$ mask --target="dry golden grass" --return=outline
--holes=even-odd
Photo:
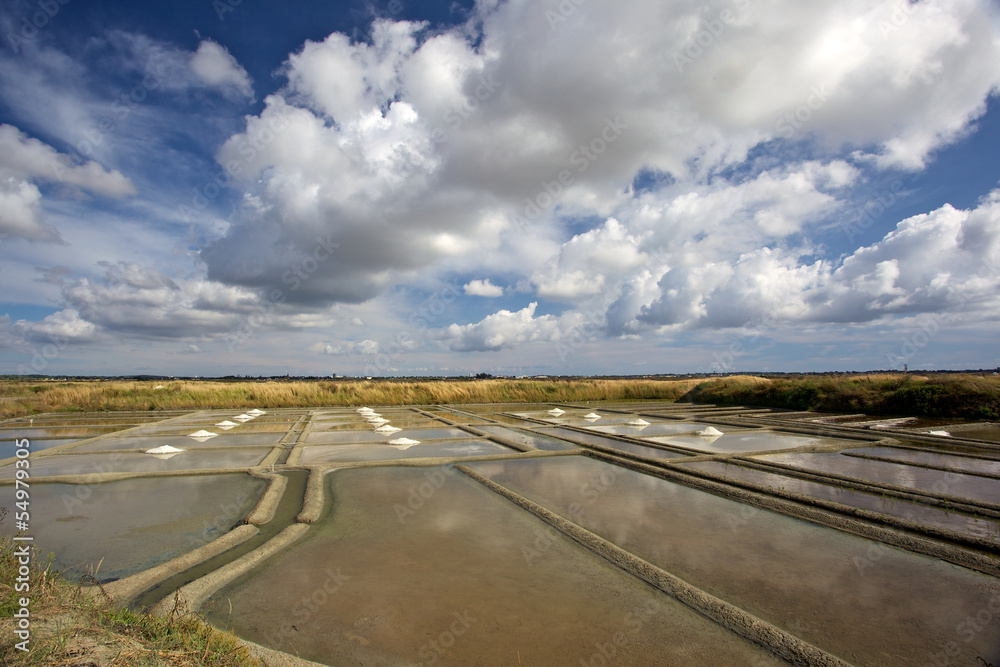
[[[123,411],[209,409],[244,409],[251,406],[265,408],[370,405],[424,405],[454,403],[509,403],[604,400],[673,400],[683,395],[698,383],[693,380],[495,380],[391,381],[305,381],[221,382],[217,381],[129,382],[120,381],[26,382],[14,380],[0,382],[0,419],[56,411]]]
[[[214,629],[199,617],[191,614],[162,618],[117,608],[105,598],[91,596],[47,567],[35,566],[31,576],[31,635],[28,652],[18,649],[19,637],[15,635],[13,614],[20,608],[19,596],[25,595],[14,590],[13,583],[19,567],[14,543],[9,536],[0,535],[0,664],[21,667],[54,666],[79,667],[87,665],[99,667],[254,667],[260,664],[231,634]],[[6,512],[0,512],[0,529],[4,521]],[[37,555],[33,564],[41,562]]]

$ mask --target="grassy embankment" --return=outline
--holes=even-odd
[[[14,634],[14,614],[20,611],[19,598],[26,593],[16,591],[14,586],[20,566],[11,537],[0,535],[0,664],[21,667],[49,665],[96,665],[100,667],[165,667],[254,667],[260,664],[229,634],[216,630],[195,615],[175,615],[168,618],[156,617],[117,608],[104,599],[91,597],[47,567],[36,554],[30,574],[30,641],[27,652],[18,649],[17,644],[23,640]],[[5,518],[0,511],[0,524]]]
[[[1000,420],[1000,377],[963,374],[937,374],[929,377],[909,374],[797,376],[777,378],[737,376],[707,380],[596,379],[552,380],[315,381],[263,382],[176,381],[161,383],[112,381],[48,382],[0,381],[0,418],[58,411],[104,411],[226,409],[376,405],[416,405],[478,403],[511,403],[617,400],[676,400],[725,405],[742,405],[819,411]]]
[[[829,412],[955,418],[997,421],[1000,417],[1000,377],[991,375],[951,374],[924,376],[905,374],[874,374],[859,376],[808,376],[778,379],[738,376],[700,383],[682,398],[693,402],[756,406]]]
[[[135,382],[36,382],[0,381],[0,397],[13,399],[0,401],[0,418],[56,411],[111,411],[199,409],[245,409],[251,406],[265,408],[374,405],[419,405],[475,403],[516,403],[558,401],[676,399],[694,386],[696,381],[618,380],[498,380],[408,381],[219,382],[215,381]]]

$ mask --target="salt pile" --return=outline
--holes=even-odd
[[[150,454],[154,455],[161,454],[174,454],[185,451],[187,451],[183,449],[177,448],[167,445],[154,448],[145,451],[146,454]]]
[[[256,417],[261,415],[266,414],[266,412],[262,410],[258,409],[255,408],[255,409],[248,411],[247,414],[252,415]]]
[[[238,424],[234,422],[227,420],[223,420],[225,421],[220,422],[214,425],[225,430],[228,430],[234,427],[238,426]]]
[[[390,433],[403,430],[392,426],[385,424],[373,430],[378,433]]]
[[[597,414],[592,412],[584,416],[584,419],[589,420],[596,420],[601,418],[601,416]]]
[[[406,438],[397,438],[388,442],[388,444],[394,447],[399,450],[404,451],[412,446],[420,444],[420,441]]]
[[[368,407],[361,407],[356,410],[356,412],[363,414],[373,414],[374,410]]]
[[[556,408],[549,411],[548,410],[548,414],[555,416],[563,415],[565,411],[564,411],[560,409]]]
[[[932,430],[928,432],[928,433],[933,435],[951,437],[951,433],[945,430]]]
[[[626,422],[626,425],[631,426],[647,426],[651,423],[639,418],[634,420]]]
[[[724,434],[717,429],[711,426],[709,426],[702,430],[697,431],[697,435],[702,436],[720,436]]]
[[[206,431],[207,430],[200,430],[195,432],[188,435],[188,437],[205,440],[217,436],[218,434]]]

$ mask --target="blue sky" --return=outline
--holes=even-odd
[[[0,373],[221,375],[230,374],[462,375],[470,373],[585,374],[989,368],[1000,365],[997,337],[1000,310],[1000,25],[997,3],[977,0],[902,2],[487,0],[476,2],[179,2],[166,4],[17,0],[0,8]]]

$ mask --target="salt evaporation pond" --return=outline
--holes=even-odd
[[[374,429],[375,424],[367,421],[360,421],[341,424],[331,423],[314,424],[311,432],[314,433],[344,431],[362,431]],[[395,427],[405,430],[410,430],[430,428],[443,424],[432,419],[412,420],[404,421],[389,420],[385,422]]]
[[[366,430],[348,431],[330,431],[310,432],[307,438],[307,444],[367,443],[365,442],[381,442],[396,438],[406,438],[424,441],[426,440],[468,438],[470,434],[463,430],[451,428],[435,429],[406,429],[390,433],[376,433],[370,428]]]
[[[900,448],[882,447],[862,448],[852,450],[852,454],[894,459],[902,463],[909,463],[929,465],[944,467],[957,471],[977,472],[1000,476],[1000,460],[960,456]]]
[[[42,554],[55,553],[54,567],[77,579],[101,564],[96,577],[103,582],[125,577],[167,561],[205,543],[201,536],[207,527],[232,528],[253,508],[266,486],[266,482],[243,474],[137,479],[86,485],[58,484],[31,484],[32,534]],[[13,517],[13,494],[4,494],[5,506]]]
[[[473,469],[696,586],[788,630],[807,641],[857,665],[921,664],[955,639],[955,628],[987,607],[1000,591],[997,580],[953,565],[673,483],[583,457],[469,464]],[[995,636],[981,633],[958,645],[955,664],[973,664],[977,655],[996,655]]]
[[[230,450],[217,452],[191,451],[180,452],[166,459],[152,455],[127,452],[108,454],[61,455],[57,454],[32,460],[31,473],[34,478],[45,476],[91,474],[117,472],[148,472],[229,468],[245,468],[257,465],[266,456],[267,450]],[[13,479],[15,469],[12,464],[0,468],[0,479]]]
[[[113,427],[109,428],[87,427],[34,427],[32,428],[0,429],[0,439],[4,440],[13,439],[32,439],[37,438],[41,439],[48,438],[85,439],[119,431],[125,429]]]
[[[183,449],[189,449],[227,447],[272,446],[276,445],[283,437],[282,433],[272,434],[264,433],[240,435],[234,431],[223,431],[219,428],[221,435],[202,442],[186,436],[151,436],[115,438],[108,438],[85,444],[73,449],[74,452],[90,452],[138,449],[143,451],[160,446],[167,445]]]
[[[945,510],[919,503],[819,482],[815,482],[718,461],[704,461],[680,464],[685,468],[690,468],[706,472],[819,499],[833,501],[861,509],[865,509],[977,537],[992,537],[1000,548],[1000,521],[949,510]]]
[[[578,448],[576,446],[561,440],[538,433],[492,425],[478,427],[482,431],[545,451],[561,451]]]
[[[347,444],[343,445],[305,446],[300,464],[307,465],[335,462],[383,461],[403,459],[443,457],[467,457],[516,453],[514,450],[486,440],[475,441],[440,443],[424,443],[402,447],[387,445]]]
[[[76,439],[39,439],[29,438],[30,445],[29,450],[33,452],[47,449],[76,442]],[[0,442],[0,460],[15,456],[18,449],[14,440]]]
[[[604,418],[591,426],[587,426],[588,429],[596,432],[645,438],[667,434],[675,434],[699,431],[710,425],[692,422],[660,422],[654,423],[638,431],[634,428],[623,424],[611,425],[606,425]],[[728,430],[732,427],[723,426],[720,430]],[[624,421],[633,419],[629,418]]]
[[[980,477],[956,472],[946,472],[914,466],[876,461],[843,455],[839,453],[786,453],[755,457],[760,461],[778,463],[824,474],[835,474],[858,479],[911,488],[938,494],[993,503],[1000,501],[1000,480]]]
[[[327,664],[429,665],[558,665],[599,664],[601,644],[616,650],[614,665],[750,664],[764,666],[784,663],[615,567],[569,539],[547,538],[548,526],[460,473],[438,469],[381,468],[337,471],[328,477],[334,507],[305,537],[210,598],[208,619],[254,641]],[[526,562],[525,549],[549,539],[541,555]],[[420,505],[410,499],[423,484],[434,490]],[[317,611],[303,614],[305,600]],[[616,632],[625,640],[615,645]]]
[[[823,446],[844,446],[848,447],[858,445],[858,441],[824,437],[804,436],[780,433],[755,431],[751,432],[725,433],[721,436],[706,437],[693,435],[689,436],[675,436],[653,437],[648,440],[669,445],[675,445],[708,453],[730,453],[749,452]]]
[[[611,438],[565,429],[556,428],[549,431],[554,435],[565,437],[582,442],[601,446],[649,458],[662,459],[685,458],[687,454],[670,451],[654,447],[644,446]]]

